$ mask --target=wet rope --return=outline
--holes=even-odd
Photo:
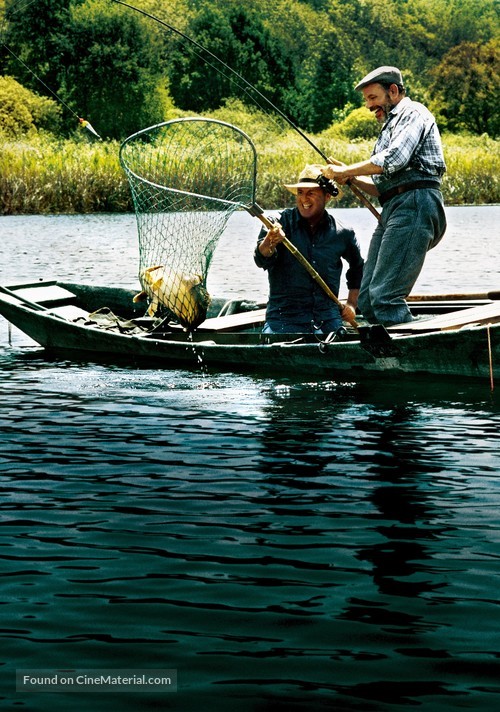
[[[494,390],[494,382],[493,367],[492,350],[491,343],[490,326],[488,323],[487,328],[487,337],[488,347],[489,365],[490,385],[490,389],[492,393]]]

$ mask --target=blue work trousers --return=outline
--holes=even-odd
[[[417,189],[394,197],[384,205],[379,224],[373,233],[364,270],[358,303],[362,315],[370,322],[388,325],[407,322],[413,319],[405,300],[410,293],[422,269],[427,251],[435,246],[442,238],[446,229],[446,219],[441,192],[436,189]]]

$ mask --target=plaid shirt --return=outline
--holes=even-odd
[[[371,176],[380,192],[400,184],[412,181],[416,178],[425,179],[433,178],[439,180],[446,169],[440,135],[433,116],[424,105],[404,97],[391,111],[381,131],[372,153],[371,162],[383,168],[383,174]]]

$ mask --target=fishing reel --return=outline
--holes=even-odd
[[[321,188],[330,195],[334,197],[339,194],[339,190],[333,180],[328,178],[321,174],[316,179],[316,181]]]

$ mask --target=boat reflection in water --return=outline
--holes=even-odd
[[[7,323],[0,321],[0,475],[2,486],[2,605],[6,620],[1,631],[3,707],[56,712],[93,707],[131,712],[148,708],[216,712],[317,712],[321,710],[372,712],[491,710],[498,708],[498,597],[500,506],[500,413],[497,387],[491,393],[488,377],[436,376],[387,371],[361,378],[356,369],[326,374],[295,372],[292,364],[274,364],[270,348],[259,372],[185,362],[178,366],[111,354],[112,363],[99,353],[42,349],[13,327],[9,346]],[[124,286],[136,294],[135,256],[126,250],[135,240],[134,216],[4,217],[0,283],[9,286],[58,278],[68,282]],[[475,253],[469,239],[490,209],[450,210],[450,234],[428,257],[419,293],[459,292],[495,282],[495,220]],[[15,692],[15,669],[177,669],[178,692],[166,694],[164,690]],[[262,302],[266,287],[248,266],[257,230],[238,227],[216,263],[211,293]],[[16,306],[19,296],[4,300],[32,323],[36,307]],[[205,357],[205,346],[182,344]],[[104,305],[87,303],[87,314]]]

